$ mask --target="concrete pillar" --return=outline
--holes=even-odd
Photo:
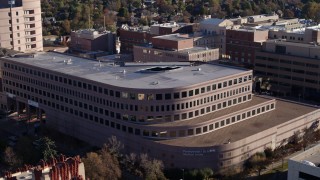
[[[22,102],[16,101],[16,108],[18,115],[21,114],[23,114],[23,110],[25,106],[26,105]]]
[[[39,109],[39,114],[40,112],[39,116],[41,116],[39,118],[41,122],[42,120],[42,111],[43,110]]]
[[[41,110],[38,108],[36,108],[36,111],[37,119],[40,119]]]
[[[29,121],[31,117],[30,110],[30,105],[27,104],[26,107],[27,118],[29,118],[27,120]]]
[[[16,100],[16,111],[19,116],[20,113],[20,102]]]

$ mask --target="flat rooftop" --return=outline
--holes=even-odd
[[[174,41],[178,41],[190,39],[192,38],[188,37],[188,35],[176,34],[170,34],[168,35],[156,36],[152,38],[157,39],[162,39]]]
[[[235,31],[250,32],[259,32],[268,31],[264,29],[250,29],[240,28],[238,29],[233,29],[229,31]]]
[[[166,144],[174,146],[189,147],[211,147],[217,145],[226,144],[230,140],[234,142],[256,134],[289,121],[293,119],[304,115],[311,112],[318,110],[318,108],[299,104],[289,102],[281,100],[277,100],[276,105],[276,109],[272,111],[251,118],[228,126],[206,134],[192,137],[186,137],[174,139],[158,141],[158,143]]]
[[[173,22],[169,23],[155,24],[151,25],[151,27],[160,27],[169,28],[178,27],[182,27],[190,25],[194,25],[191,23],[180,23]]]
[[[320,152],[318,152],[305,158],[304,160],[306,160],[313,163],[317,166],[319,166],[320,164]]]
[[[191,47],[193,48],[189,48],[176,51],[181,54],[188,54],[197,53],[205,51],[212,50],[212,48],[198,47]]]
[[[315,45],[306,43],[301,43],[289,42],[285,40],[277,40],[273,39],[275,40],[268,40],[264,42],[269,43],[282,45],[285,45],[294,46],[308,48],[313,48],[320,49],[320,46],[319,45]]]
[[[79,77],[101,83],[124,88],[145,89],[168,89],[189,86],[199,84],[228,76],[229,76],[252,71],[246,69],[230,67],[221,65],[205,64],[198,66],[187,66],[179,65],[179,63],[158,63],[157,65],[154,63],[131,63],[124,66],[119,66],[109,62],[99,62],[96,60],[82,58],[54,52],[39,52],[33,57],[6,57],[4,58],[10,61],[40,68],[39,70],[48,70],[67,75]],[[170,71],[147,73],[142,73],[141,71],[148,68],[157,67],[169,67],[179,66],[180,68]],[[65,63],[71,60],[71,63]]]
[[[320,144],[317,144],[317,145],[298,154],[291,158],[289,159],[295,161],[300,162],[305,160],[313,163],[317,166],[320,167]]]

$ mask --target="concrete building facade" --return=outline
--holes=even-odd
[[[320,89],[320,78],[319,74],[320,66],[320,47],[316,45],[310,44],[295,43],[278,40],[270,40],[264,43],[262,51],[256,53],[255,65],[254,69],[256,76],[268,77],[270,85],[267,88],[276,94],[283,96],[291,96],[315,100],[319,99]]]
[[[211,19],[206,19],[200,22],[200,30],[201,34],[195,34],[195,45],[198,46],[203,46],[213,48],[219,48],[220,57],[224,57],[226,53],[226,31],[227,29],[231,29],[233,25],[233,22],[229,20],[220,19],[214,18],[209,18]]]
[[[7,0],[0,0],[0,47],[14,50],[24,52],[43,51],[42,32],[41,9],[40,0],[16,0],[11,9]]]
[[[221,169],[240,165],[251,155],[268,147],[275,148],[296,131],[312,124],[320,118],[320,110],[314,107],[261,97],[253,96],[251,92],[252,88],[252,71],[243,69],[210,64],[205,64],[197,66],[176,63],[129,63],[119,66],[51,52],[47,53],[39,53],[33,56],[2,58],[1,63],[2,92],[8,99],[7,107],[11,107],[20,112],[21,108],[34,109],[46,114],[46,124],[62,132],[96,145],[101,145],[107,141],[110,136],[115,135],[125,146],[127,152],[147,153],[151,156],[162,160],[167,168],[197,168],[210,167],[216,169]]]
[[[248,23],[255,23],[268,21],[272,21],[274,22],[279,20],[279,16],[276,14],[260,14],[262,15],[258,15],[248,16],[247,19]]]
[[[320,25],[316,26],[306,28],[302,28],[298,30],[292,31],[279,30],[275,29],[273,30],[269,30],[269,36],[268,34],[269,39],[278,39],[285,40],[289,42],[304,43],[312,43],[319,44],[320,42]]]

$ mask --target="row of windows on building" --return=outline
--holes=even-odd
[[[25,14],[23,15],[34,14],[34,10],[25,10],[24,13]],[[17,11],[15,12],[16,16],[19,16],[19,12]],[[8,12],[8,16],[11,17],[11,12]]]
[[[36,48],[36,44],[34,44],[28,45],[30,44],[26,45],[25,46],[26,49],[31,49]],[[16,48],[18,49],[16,50],[21,51],[21,47],[20,46]],[[10,45],[13,45],[13,43],[14,42],[10,41]],[[20,40],[16,41],[19,43],[17,44],[20,44]],[[1,47],[1,42],[0,45]]]
[[[25,30],[32,28],[35,28],[35,24],[25,24]],[[17,30],[20,30],[20,26],[15,26]],[[9,30],[10,31],[12,31],[12,27],[10,25]],[[26,30],[25,35],[30,35]]]
[[[256,63],[257,68],[258,67],[262,67],[270,69],[279,70],[283,71],[283,72],[287,71],[285,72],[291,72],[295,73],[308,75],[313,76],[317,76],[319,75],[318,72],[314,72],[301,69],[297,69],[288,67],[289,66],[283,67],[279,66],[269,65],[258,63]]]
[[[312,79],[310,79],[302,77],[292,76],[284,74],[280,74],[276,73],[268,72],[257,70],[255,70],[255,72],[256,74],[265,76],[277,78],[282,79],[288,82],[288,80],[291,80],[299,82],[304,82],[312,84],[317,84],[319,83],[320,85],[320,81]],[[286,85],[284,86],[291,86],[287,83],[285,83]]]
[[[74,110],[74,114],[72,109],[66,109],[67,107],[62,106],[58,104],[52,104],[52,107],[62,111],[69,112],[74,115],[82,118],[88,120],[92,121],[98,124],[103,125],[120,130],[124,132],[141,136],[158,138],[156,137],[165,138],[172,138],[190,136],[197,135],[210,132],[217,129],[222,128],[233,123],[246,119],[264,112],[274,108],[274,104],[269,105],[245,112],[241,114],[235,115],[224,120],[210,124],[206,126],[199,127],[185,130],[171,131],[168,132],[164,130],[162,131],[157,131],[147,130],[146,128],[142,128],[132,127],[125,125],[120,122],[102,118],[97,116],[92,115],[85,112]],[[117,116],[121,117],[121,113]],[[204,109],[200,111],[205,111]]]
[[[82,82],[51,74],[39,71],[34,70],[19,66],[7,63],[3,63],[5,68],[9,68],[13,70],[22,72],[29,75],[36,76],[40,78],[57,82],[71,86],[88,90],[98,93],[118,98],[122,98],[136,100],[167,100],[184,98],[196,96],[201,94],[206,93],[220,89],[230,86],[251,81],[252,77],[251,75],[246,75],[235,79],[213,84],[211,85],[186,91],[170,93],[159,94],[147,93],[149,94],[141,93],[136,93],[122,92],[104,88],[94,85],[87,83]],[[6,75],[10,77],[13,75],[9,72],[3,70],[3,75]],[[18,79],[22,80],[26,76],[19,76]]]
[[[274,104],[264,106],[241,114],[235,115],[224,120],[210,124],[210,125],[186,130],[172,131],[168,132],[164,131],[152,131],[144,129],[142,130],[138,128],[131,127],[121,124],[118,120],[127,120],[128,115],[117,113],[104,109],[105,116],[111,117],[109,119],[101,118],[101,115],[103,115],[103,109],[100,107],[100,115],[87,113],[87,111],[83,111],[78,109],[74,109],[64,105],[53,102],[47,101],[49,100],[38,98],[39,102],[44,105],[58,110],[59,111],[65,112],[84,119],[92,121],[96,123],[118,129],[132,134],[145,136],[150,137],[172,137],[170,138],[179,137],[190,136],[194,135],[198,135],[202,133],[206,133],[225,126],[236,122],[259,114],[274,108]],[[247,96],[240,97],[231,101],[221,103],[217,105],[210,106],[206,108],[202,108],[201,111],[197,110],[193,113],[194,112],[185,113],[181,115],[181,118],[187,118],[187,116],[191,117],[203,114],[206,112],[215,111],[225,107],[226,109],[227,105],[232,105],[232,102],[240,101],[238,102],[245,101],[251,99],[251,95]],[[156,117],[159,118],[167,118],[164,116],[162,117]],[[175,115],[176,118],[180,115]],[[115,120],[109,120],[113,118]]]
[[[289,39],[286,35],[282,35],[281,38],[282,39],[286,39],[295,40],[296,37],[294,36],[289,36]],[[302,37],[298,37],[296,38],[300,41],[303,41],[305,39]],[[274,33],[273,38],[278,38],[278,36],[275,34]],[[279,37],[280,38],[280,35]]]
[[[67,103],[73,106],[83,108],[86,110],[88,109],[97,113],[99,108],[95,106],[89,105],[78,100],[80,98],[91,101],[95,103],[110,107],[112,109],[119,110],[124,111],[122,110],[137,112],[137,111],[150,112],[156,112],[156,114],[162,114],[162,112],[178,111],[194,107],[201,106],[216,101],[217,104],[221,98],[223,99],[240,94],[251,92],[251,85],[246,85],[241,87],[233,88],[228,91],[219,93],[211,94],[211,96],[205,97],[199,99],[195,99],[189,102],[177,103],[170,103],[170,105],[150,105],[146,106],[141,104],[137,105],[125,103],[121,103],[109,100],[94,96],[84,93],[77,92],[73,90],[66,88],[59,87],[48,83],[45,84],[48,86],[40,86],[39,89],[35,86],[30,86],[23,84],[18,81],[12,81],[7,79],[3,79],[4,86],[4,90],[8,92],[25,98],[32,99],[39,102],[38,95],[42,96],[45,98],[50,98],[54,100],[59,101],[66,104]],[[132,115],[125,119],[133,121],[137,121],[137,118]],[[160,117],[154,118],[153,116],[149,116],[147,120],[156,120]],[[35,82],[36,80],[25,77],[23,77],[30,80],[27,82]],[[139,122],[144,122],[145,120],[144,118],[140,118]],[[51,90],[50,92],[42,89],[47,88]],[[51,92],[56,90],[60,95]],[[69,96],[74,96],[77,100],[71,98]],[[180,120],[179,116],[173,120]],[[102,108],[98,111],[103,114]],[[171,121],[171,118],[164,118],[167,120]],[[16,90],[14,89],[21,88],[21,91]],[[23,90],[28,92],[28,94],[22,92]],[[33,94],[36,98],[31,98]],[[225,103],[223,103],[223,107],[226,107]],[[65,95],[66,96],[62,96],[61,93]],[[8,87],[6,86],[11,86],[12,88]],[[38,85],[37,83],[34,85]]]
[[[31,96],[29,94],[17,92],[15,95],[19,96],[26,99],[30,99],[40,103],[43,108],[42,105],[50,107],[69,113],[73,114],[82,118],[98,122],[98,116],[106,116],[114,120],[119,120],[128,121],[128,120],[136,122],[136,121],[143,122],[148,121],[159,120],[172,121],[172,117],[175,120],[186,119],[196,117],[208,113],[220,110],[239,103],[247,101],[251,99],[251,94],[246,96],[239,97],[234,99],[222,102],[216,105],[208,106],[204,108],[187,113],[177,114],[173,116],[169,115],[161,116],[142,116],[144,115],[138,116],[130,115],[123,113],[114,112],[109,109],[98,108],[98,107],[86,104],[81,102],[77,102],[81,108],[87,106],[87,107],[82,110],[76,107],[72,108],[64,103],[60,104],[55,102],[49,101],[49,100]],[[5,91],[12,93],[14,92],[11,89],[5,88]],[[88,108],[95,115],[89,115],[91,114],[86,112],[88,112]]]
[[[278,63],[282,64],[286,66],[290,64],[291,65],[301,66],[303,67],[314,68],[318,69],[319,67],[319,65],[317,64],[307,63],[305,62],[293,61],[286,59],[281,59],[269,57],[260,56],[256,56],[256,58],[257,60],[261,60],[262,61],[261,64],[264,61],[266,61]],[[259,61],[255,61],[257,62]]]

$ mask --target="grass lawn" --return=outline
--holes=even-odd
[[[280,165],[276,167],[275,167],[271,170],[265,173],[265,174],[269,174],[274,173],[278,171],[283,172],[287,170],[288,168],[288,162],[284,162],[283,167],[282,169],[282,165]]]

